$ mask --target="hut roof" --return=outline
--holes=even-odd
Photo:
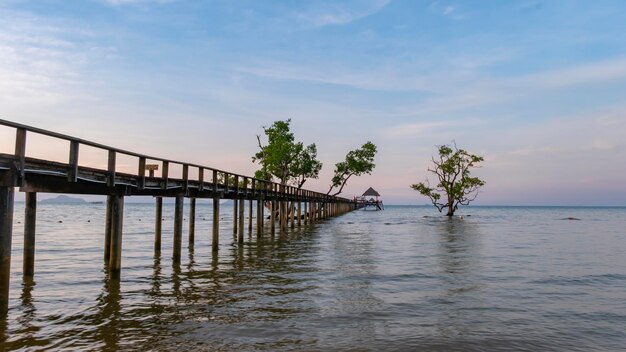
[[[363,196],[380,196],[380,194],[371,187],[370,186],[363,194]]]

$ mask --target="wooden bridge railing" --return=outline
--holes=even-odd
[[[249,201],[248,229],[252,233],[253,201],[256,200],[257,237],[262,236],[264,229],[264,208],[268,205],[270,212],[270,234],[274,236],[277,219],[282,232],[287,229],[289,221],[294,228],[297,213],[297,225],[312,223],[328,217],[342,214],[355,208],[352,200],[281,184],[198,164],[172,160],[129,151],[34,127],[0,119],[0,127],[15,129],[15,152],[11,154],[0,154],[0,316],[5,315],[8,308],[8,301],[14,198],[14,187],[20,187],[20,191],[25,192],[24,277],[32,276],[34,272],[34,256],[36,201],[38,192],[107,195],[106,223],[104,243],[104,257],[112,279],[119,279],[121,264],[122,225],[124,197],[136,195],[156,196],[154,251],[160,254],[162,225],[162,197],[175,197],[173,263],[180,263],[183,215],[183,201],[186,196],[190,200],[189,242],[193,243],[195,227],[195,199],[200,198],[213,198],[212,250],[218,251],[220,199],[234,199],[233,229],[239,243],[243,243],[244,212],[245,200]],[[67,163],[29,157],[26,153],[27,137],[30,133],[42,135],[69,142]],[[82,145],[106,151],[108,156],[106,168],[79,166],[79,156]],[[117,160],[120,155],[134,157],[138,159],[136,173],[117,172]],[[182,178],[172,178],[169,171],[173,165],[182,166]],[[148,161],[160,163],[161,175],[156,178],[153,173],[156,167],[151,167],[147,177]],[[190,171],[197,168],[197,178],[190,178]]]

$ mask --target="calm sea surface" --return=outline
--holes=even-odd
[[[465,218],[447,219],[429,207],[389,207],[383,212],[358,211],[314,225],[258,240],[254,232],[242,246],[233,245],[231,205],[224,204],[219,255],[211,255],[210,205],[198,205],[195,246],[190,248],[184,240],[182,265],[172,266],[173,205],[164,206],[163,253],[155,258],[153,251],[154,205],[125,204],[122,282],[107,282],[102,256],[105,206],[101,204],[75,205],[39,205],[37,222],[36,271],[34,282],[22,282],[23,204],[16,204],[9,316],[0,326],[0,350],[194,350],[245,351],[249,350],[458,351],[613,351],[626,350],[626,208],[494,207],[472,207],[461,211]]]

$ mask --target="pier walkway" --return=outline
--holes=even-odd
[[[265,205],[269,207],[269,235],[274,236],[277,226],[280,231],[316,222],[329,217],[336,216],[355,209],[359,206],[352,200],[262,180],[206,166],[156,157],[129,151],[13,122],[0,119],[0,128],[15,130],[15,152],[11,154],[0,154],[0,318],[8,312],[14,198],[16,186],[25,194],[23,273],[25,279],[34,276],[37,192],[52,193],[106,195],[107,199],[103,255],[111,279],[120,279],[121,264],[124,198],[132,196],[155,196],[155,223],[154,246],[155,253],[160,253],[161,243],[163,197],[175,198],[174,231],[172,260],[174,264],[180,263],[181,257],[184,198],[189,198],[189,242],[193,244],[195,232],[195,212],[196,198],[213,199],[212,250],[217,252],[219,239],[220,199],[233,199],[233,232],[238,243],[243,243],[244,237],[246,200],[248,203],[248,230],[252,232],[254,216],[256,220],[256,233],[259,238],[264,232]],[[68,142],[67,163],[27,156],[27,136],[31,134],[37,134]],[[82,166],[79,162],[79,152],[84,146],[105,151],[108,155],[107,166],[102,168]],[[120,172],[117,162],[120,156],[136,158],[136,173]],[[172,167],[182,168],[182,177],[170,177]]]

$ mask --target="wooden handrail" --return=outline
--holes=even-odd
[[[253,190],[255,194],[254,185],[258,183],[264,186],[265,194],[268,190],[274,195],[282,193],[296,194],[295,188],[288,186],[282,189],[281,184],[244,175],[233,173],[215,168],[192,163],[178,161],[147,155],[118,148],[63,134],[2,119],[0,119],[0,125],[17,129],[16,148],[15,154],[19,159],[22,172],[25,155],[26,132],[31,132],[63,140],[70,141],[68,180],[75,182],[77,175],[79,145],[84,145],[108,151],[108,166],[109,178],[108,182],[110,186],[115,185],[115,169],[117,153],[139,158],[138,174],[139,180],[139,188],[143,187],[145,180],[145,164],[147,159],[162,162],[162,187],[167,188],[169,164],[182,165],[184,173],[183,178],[187,182],[188,168],[195,167],[199,169],[199,180],[202,188],[204,183],[203,178],[205,168],[213,172],[213,189],[217,190],[217,181],[214,177],[219,173],[224,174],[225,191],[229,190],[229,177],[234,175],[235,183],[233,187],[235,191],[239,190],[238,179],[251,180]],[[331,199],[350,202],[350,200],[342,197],[330,196],[319,192],[300,190],[301,194],[321,200]],[[140,170],[144,170],[143,175]]]

